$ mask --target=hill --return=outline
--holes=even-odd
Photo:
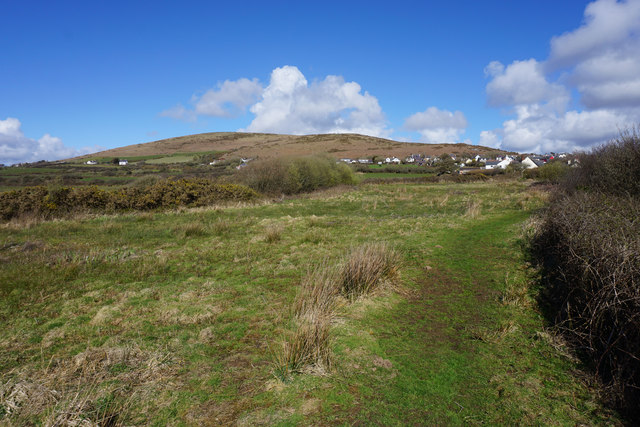
[[[403,142],[356,134],[283,135],[273,134],[219,132],[190,135],[166,139],[116,148],[75,158],[82,159],[97,157],[129,157],[159,155],[169,155],[177,153],[224,152],[233,157],[265,158],[327,153],[338,158],[346,157],[353,158],[363,156],[371,157],[375,155],[386,156],[392,155],[400,157],[418,153],[433,156],[445,153],[460,155],[464,153],[485,155],[492,153],[505,153],[503,151],[481,146],[465,144],[430,144]]]

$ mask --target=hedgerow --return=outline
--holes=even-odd
[[[210,180],[199,178],[192,179],[164,180],[146,186],[130,187],[113,190],[104,190],[95,186],[87,187],[67,187],[47,188],[43,186],[31,187],[0,193],[0,219],[5,221],[22,216],[33,216],[43,218],[58,217],[77,212],[107,212],[166,209],[184,206],[189,207],[204,206],[227,201],[247,201],[259,197],[255,191],[243,185],[216,183]]]
[[[557,329],[562,332],[574,349],[593,370],[608,390],[607,396],[632,419],[640,421],[640,175],[640,139],[636,133],[625,133],[617,139],[581,157],[580,167],[573,170],[562,180],[543,217],[542,223],[532,242],[533,254],[542,267],[543,281],[541,299]]]

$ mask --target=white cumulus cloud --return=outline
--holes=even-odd
[[[191,100],[192,109],[179,104],[160,113],[161,116],[188,121],[196,121],[199,116],[232,117],[242,114],[248,109],[254,116],[248,126],[240,131],[295,134],[334,133],[357,133],[376,136],[388,136],[390,131],[387,127],[385,116],[376,98],[365,91],[355,82],[346,82],[342,76],[329,75],[322,80],[309,82],[297,67],[288,65],[274,69],[271,73],[269,84],[264,88],[257,79],[242,78],[234,81],[227,80],[199,96],[193,96]]]
[[[97,151],[101,148],[97,147],[77,149],[65,146],[60,138],[46,134],[36,140],[25,136],[21,129],[21,123],[18,119],[10,117],[4,120],[0,120],[0,163],[9,165],[17,163],[32,162],[42,160],[54,160],[72,157]]]
[[[412,115],[405,120],[404,127],[411,131],[415,131],[421,134],[423,142],[436,143],[457,142],[466,129],[468,125],[467,119],[461,111],[452,112],[445,110],[441,110],[435,107],[429,107],[423,112],[419,112]]]
[[[506,106],[523,105],[544,102],[551,105],[558,110],[562,110],[569,100],[567,90],[561,85],[548,82],[544,75],[541,65],[534,59],[523,61],[515,61],[506,67],[495,61],[489,64],[484,73],[493,77],[486,88],[489,105],[502,107]]]
[[[504,122],[501,130],[486,131],[484,139],[500,146],[504,149],[536,152],[587,149],[614,137],[622,130],[640,122],[640,0],[597,0],[586,7],[582,26],[551,39],[551,51],[548,60],[539,62],[534,59],[515,61],[507,66],[495,61],[486,66],[485,73],[491,79],[486,88],[489,105],[508,108],[514,117]],[[571,102],[570,94],[573,90],[577,95],[578,108],[566,111]]]
[[[249,109],[256,116],[245,130],[252,132],[286,133],[294,134],[335,133],[357,133],[376,136],[385,136],[389,133],[383,112],[376,98],[367,92],[362,93],[362,88],[355,82],[346,82],[343,77],[330,75],[323,80],[310,83],[296,66],[283,66],[272,71],[269,84],[262,93],[262,99]]]
[[[193,95],[191,101],[193,105],[193,109],[189,109],[179,104],[160,113],[161,116],[188,121],[195,121],[198,115],[202,115],[216,117],[233,117],[245,112],[247,107],[256,102],[264,89],[257,79],[240,78],[234,81],[226,80],[222,83],[219,83],[215,89],[210,89],[200,96]]]
[[[577,29],[552,38],[551,43],[551,51],[549,61],[553,66],[569,65],[581,62],[591,57],[596,56],[608,51],[614,46],[619,46],[627,43],[633,38],[637,38],[640,25],[640,1],[636,0],[619,1],[613,0],[598,0],[587,5],[584,14],[584,24]]]

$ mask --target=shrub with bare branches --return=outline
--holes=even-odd
[[[552,199],[545,213],[539,230],[532,240],[533,255],[543,268],[543,283],[541,298],[552,321],[585,362],[590,365],[607,389],[612,402],[635,420],[640,420],[640,163],[640,138],[636,131],[623,133],[619,138],[587,155],[582,155],[581,166],[566,177]]]

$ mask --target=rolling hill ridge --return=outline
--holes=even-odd
[[[382,138],[353,134],[284,135],[274,134],[224,132],[206,133],[177,137],[111,149],[96,153],[80,156],[74,159],[85,159],[97,157],[118,157],[122,158],[138,156],[159,155],[169,155],[177,153],[224,152],[230,157],[270,158],[285,156],[295,156],[325,153],[337,158],[349,157],[350,158],[380,156],[406,156],[412,154],[424,154],[430,156],[437,156],[445,153],[459,155],[464,153],[485,155],[495,153],[504,153],[504,151],[488,147],[460,143],[454,144],[431,144],[408,142],[400,142]]]

